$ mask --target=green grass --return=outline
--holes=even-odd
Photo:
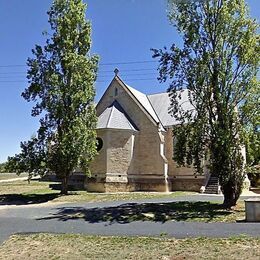
[[[137,193],[117,193],[113,194],[99,193],[89,193],[85,191],[74,191],[65,196],[61,196],[59,191],[50,189],[49,184],[51,183],[47,182],[31,181],[30,185],[27,181],[16,181],[14,182],[0,183],[0,204],[8,203],[9,204],[34,204],[46,202],[58,203],[87,202],[96,202],[130,200],[136,200],[154,198],[161,198],[168,197],[172,198],[177,196],[191,194],[195,194],[190,192],[175,192],[171,194],[163,193],[135,192]]]
[[[197,238],[178,239],[138,237],[108,237],[80,235],[62,234],[58,235],[52,234],[33,234],[31,235],[14,235],[0,247],[0,259],[6,260],[15,259],[107,259],[120,260],[124,259],[143,260],[147,259],[151,260],[160,259],[165,260],[202,259],[244,259],[251,260],[260,258],[260,239],[242,236],[225,239]]]

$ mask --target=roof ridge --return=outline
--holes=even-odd
[[[120,77],[116,76],[122,83],[140,105],[152,119],[156,124],[161,123],[161,122],[157,114],[156,114],[154,109],[147,95],[147,94],[144,93],[126,84]],[[149,110],[141,101],[136,94],[140,94],[139,93],[144,96],[149,104],[152,110],[153,114]],[[138,92],[138,93],[134,93],[134,92]]]
[[[107,127],[109,127],[110,120],[111,120],[114,106],[111,106],[111,110],[109,115],[107,123]]]
[[[112,104],[116,103],[115,104],[119,107],[119,109],[115,107],[115,108],[125,116],[130,127],[138,130],[138,128],[131,118],[127,113],[125,110],[117,100],[114,100]]]
[[[146,95],[149,96],[153,96],[163,94],[168,94],[169,96],[170,92],[171,91],[167,91],[165,92],[161,92],[149,94]],[[184,91],[188,91],[188,89],[184,89],[180,90],[177,90],[177,92]]]
[[[159,121],[163,128],[165,126],[163,125],[161,120],[153,105],[151,102],[151,100],[150,100],[148,95],[146,95],[149,103],[150,103],[151,106]]]
[[[148,95],[140,91],[135,88],[132,88],[134,87],[127,85],[129,84],[124,84],[131,90],[132,89],[133,90],[137,92],[138,92],[143,95]]]
[[[165,91],[167,92],[161,92],[149,94],[147,94],[147,96],[151,96],[163,94],[168,94],[170,92]]]

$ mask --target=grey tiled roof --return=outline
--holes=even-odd
[[[110,106],[106,108],[103,112],[98,118],[97,129],[102,129],[106,128],[113,129],[120,129],[138,131],[137,127],[134,124],[126,113],[117,101],[114,101]]]
[[[126,84],[125,84],[130,91],[135,97],[139,102],[145,109],[154,120],[156,123],[160,123],[160,120],[153,107],[149,100],[148,96],[145,94],[131,87]]]
[[[156,94],[148,95],[148,99],[149,99],[155,111],[161,122],[164,127],[170,126],[178,124],[178,121],[172,116],[169,113],[170,102],[169,93],[158,93],[160,94]],[[181,98],[180,103],[183,109],[185,110],[189,110],[193,109],[193,108],[190,103],[188,97],[188,90],[184,90],[181,94]]]
[[[180,123],[169,113],[170,104],[170,100],[169,93],[163,93],[147,95],[129,86],[116,75],[112,81],[117,80],[126,90],[145,112],[145,113],[149,115],[152,120],[157,123],[158,127],[163,131],[163,127],[167,127],[175,125]],[[98,118],[98,129],[105,128],[123,129],[130,130],[138,131],[138,129],[131,119],[123,109],[116,99]],[[194,110],[193,106],[190,103],[188,96],[188,90],[182,90],[181,95],[180,104],[185,111]]]

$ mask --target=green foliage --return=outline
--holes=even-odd
[[[48,172],[55,172],[58,177],[62,179],[63,183],[63,188],[62,193],[67,193],[67,181],[70,174],[79,167],[87,171],[89,163],[96,154],[96,147],[95,140],[96,136],[95,129],[97,120],[93,103],[95,94],[94,83],[96,78],[98,59],[96,55],[91,56],[89,53],[91,45],[91,25],[85,18],[86,5],[80,0],[54,0],[52,5],[48,13],[52,33],[51,37],[47,40],[44,48],[38,45],[32,50],[34,58],[29,58],[27,63],[29,67],[27,75],[29,82],[29,86],[22,94],[23,98],[29,102],[34,102],[35,104],[32,110],[32,116],[36,117],[41,115],[40,122],[40,127],[36,136],[29,141],[21,144],[22,152],[14,157],[9,159],[9,165],[14,168],[17,172],[23,171],[27,171],[32,174],[44,174]]]
[[[8,170],[12,172],[16,172],[18,175],[24,172],[28,172],[30,176],[29,177],[29,178],[35,175],[40,174],[38,175],[43,175],[48,172],[48,168],[46,167],[46,163],[47,155],[45,152],[45,148],[43,145],[44,143],[39,141],[39,139],[35,136],[34,136],[28,141],[22,142],[21,145],[21,153],[9,158],[6,166]]]
[[[180,123],[182,127],[176,127],[173,132],[176,138],[174,159],[181,165],[193,165],[199,174],[203,171],[206,159],[211,174],[218,175],[225,199],[224,203],[228,206],[234,206],[242,190],[244,160],[241,153],[241,146],[244,141],[244,130],[246,126],[245,122],[256,122],[256,113],[259,113],[259,95],[254,93],[259,87],[259,82],[256,77],[259,66],[259,37],[257,33],[258,23],[249,17],[248,8],[243,0],[225,0],[185,1],[169,0],[169,19],[181,35],[184,43],[181,48],[174,43],[169,50],[154,50],[154,58],[159,58],[160,64],[160,80],[169,82],[169,89],[171,100],[171,113]],[[180,92],[188,91],[188,98],[193,108],[188,111],[183,109]],[[255,98],[258,98],[258,110],[249,108],[254,106]]]
[[[247,166],[249,166],[260,165],[260,131],[258,130],[248,130],[245,134],[246,155]]]
[[[241,111],[241,117],[243,121],[244,129],[244,138],[246,150],[246,162],[247,164],[246,171],[249,178],[252,186],[257,186],[259,182],[260,178],[260,88],[256,86],[252,91],[243,105]]]
[[[255,165],[247,167],[246,172],[247,170],[248,178],[250,179],[251,183],[252,186],[254,187],[258,187],[260,184],[260,164],[256,165]]]
[[[7,171],[6,167],[6,163],[0,163],[0,173],[6,173]]]
[[[241,109],[241,117],[243,121],[244,129],[244,136],[246,148],[246,156],[247,166],[259,165],[260,163],[260,90],[259,86],[255,88],[254,88],[250,94],[249,94],[247,99],[243,105]]]

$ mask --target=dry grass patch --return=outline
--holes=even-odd
[[[237,237],[226,239],[195,238],[183,239],[151,238],[108,237],[77,235],[70,235],[66,234],[62,235],[48,234],[34,234],[32,235],[14,235],[0,247],[0,259],[8,260],[15,259],[108,259],[138,259],[142,260],[147,259],[151,260],[156,259],[168,260],[179,259],[248,259],[260,259],[260,238]]]
[[[169,194],[165,193],[147,192],[140,192],[118,193],[109,194],[103,193],[89,193],[85,191],[78,191],[76,192],[70,192],[70,194],[66,196],[60,196],[54,200],[52,201],[57,202],[64,202],[62,201],[69,202],[99,202],[114,201],[135,200],[147,199],[160,198],[172,198],[180,196],[195,194],[196,193],[188,192],[176,192]]]
[[[21,173],[19,176],[15,173],[0,173],[0,180],[15,179],[23,177],[28,177],[28,174],[26,173]]]
[[[35,194],[54,193],[59,193],[58,191],[54,191],[49,188],[49,183],[45,182],[41,182],[34,180],[32,180],[29,184],[27,180],[16,180],[18,181],[0,183],[0,195],[15,194],[25,194],[23,195],[30,194]]]

